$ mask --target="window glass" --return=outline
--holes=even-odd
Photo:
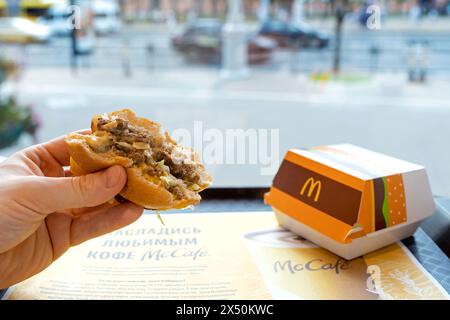
[[[20,149],[89,126],[92,115],[129,107],[138,114],[160,123],[181,143],[189,145],[199,152],[214,178],[216,187],[269,187],[287,149],[349,143],[424,165],[427,169],[433,191],[437,195],[450,195],[450,89],[450,22],[448,1],[342,1],[343,6],[335,6],[335,1],[309,0],[236,1],[218,0],[188,1],[76,0],[73,20],[68,6],[55,12],[39,6],[8,11],[9,17],[0,18],[1,99],[0,114],[0,155],[7,156]],[[20,121],[29,110],[33,115]],[[228,3],[242,4],[234,9]]]

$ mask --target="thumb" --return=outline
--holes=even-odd
[[[39,188],[34,194],[36,199],[34,208],[40,212],[48,214],[55,211],[75,208],[92,207],[102,204],[110,200],[122,190],[126,183],[127,177],[125,169],[120,166],[113,166],[103,171],[82,176],[59,178],[53,178],[47,177],[41,178],[34,184],[33,188]]]

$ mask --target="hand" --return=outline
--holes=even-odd
[[[63,168],[69,165],[69,152],[62,137],[50,142],[34,146],[16,154],[0,165],[0,288],[5,288],[24,280],[46,268],[70,248],[92,238],[108,233],[132,223],[141,216],[144,209],[131,203],[118,204],[111,201],[124,187],[127,178],[125,169],[119,166],[114,166],[104,171],[79,177],[71,177],[69,172]]]

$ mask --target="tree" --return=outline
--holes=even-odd
[[[342,32],[344,20],[346,15],[350,10],[349,6],[350,6],[349,0],[330,0],[331,2],[335,19],[335,44],[333,58],[333,73],[340,73],[341,63],[341,54],[342,36]]]

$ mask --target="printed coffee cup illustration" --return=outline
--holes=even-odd
[[[347,261],[327,251],[289,231],[278,229],[267,230],[248,233],[244,235],[245,241],[271,294],[273,299],[377,299],[378,295],[368,291],[366,285],[367,277],[367,264],[363,258]]]

